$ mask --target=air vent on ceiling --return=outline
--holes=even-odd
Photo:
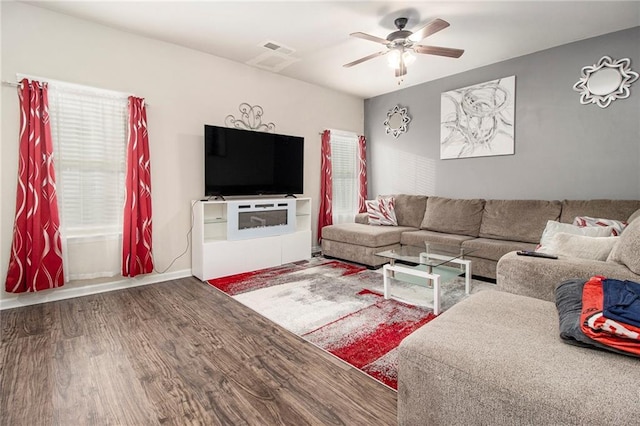
[[[269,40],[260,44],[260,46],[275,52],[286,55],[290,55],[295,52],[295,50],[289,47],[285,46],[281,43],[270,40]]]
[[[278,42],[271,40],[266,40],[258,46],[267,49],[267,51],[252,59],[245,63],[259,68],[274,72],[278,72],[300,59],[291,56],[295,51],[295,50]]]
[[[297,58],[286,55],[284,55],[274,52],[266,52],[246,62],[246,64],[274,72],[278,72],[290,65],[298,60]]]

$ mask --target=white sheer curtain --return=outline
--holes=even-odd
[[[330,136],[332,169],[332,193],[333,197],[332,202],[333,224],[353,222],[359,209],[358,199],[359,189],[359,160],[358,137],[356,134],[331,130]]]
[[[50,112],[55,166],[57,178],[65,274],[67,280],[89,279],[119,275],[121,269],[121,252],[122,212],[124,197],[125,154],[127,123],[127,97],[114,92],[57,82],[50,82]]]

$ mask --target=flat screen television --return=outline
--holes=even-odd
[[[204,150],[205,196],[280,195],[303,194],[304,137],[301,137],[205,125],[204,130]]]

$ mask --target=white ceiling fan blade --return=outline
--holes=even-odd
[[[381,51],[364,57],[349,63],[343,65],[343,67],[351,67],[358,64],[385,54],[389,52],[389,50],[385,50],[387,51]]]
[[[385,39],[361,32],[355,32],[350,34],[350,36],[351,36],[367,40],[386,45],[389,44],[389,41]]]
[[[418,53],[424,54],[428,54],[442,56],[454,58],[458,58],[464,53],[464,49],[447,48],[445,47],[431,46],[413,45],[413,50]]]
[[[422,28],[414,32],[409,38],[412,42],[418,42],[427,37],[449,26],[450,24],[442,19],[436,18],[430,22]]]

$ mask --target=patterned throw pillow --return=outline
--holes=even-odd
[[[397,226],[398,224],[394,208],[394,197],[379,197],[375,200],[366,200],[365,202],[370,225],[376,225]]]
[[[625,221],[621,221],[609,219],[595,218],[590,217],[586,216],[579,216],[574,218],[573,224],[582,227],[590,227],[594,226],[607,227],[609,226],[612,227],[612,236],[619,236],[627,225],[628,223]]]

